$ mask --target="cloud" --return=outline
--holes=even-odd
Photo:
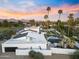
[[[0,0],[0,2],[7,3],[10,1],[8,0]]]
[[[26,12],[30,11],[30,12],[37,6],[34,1],[30,0],[26,0],[28,1],[21,1],[17,4],[19,5],[18,8],[19,9],[23,10],[24,12],[28,11]]]
[[[26,7],[30,7],[35,6],[37,5],[33,2],[35,1],[20,1],[18,4],[21,6]]]
[[[10,9],[8,10],[19,12],[17,11],[24,12],[29,12],[27,11],[33,12],[31,11],[37,7],[37,6],[33,0],[19,0],[21,1],[17,0],[19,2],[15,3],[13,0],[13,2],[8,0],[1,0],[0,2],[3,1],[4,2],[5,1],[7,3],[3,3],[1,7],[0,5],[0,9],[2,7],[3,8]]]
[[[4,7],[0,9],[0,17],[5,18],[20,18],[18,19],[23,18],[33,18],[34,17],[35,18],[36,16],[36,20],[38,17],[41,17],[43,18],[44,15],[47,14],[46,8],[48,7],[46,6],[39,6],[32,0],[23,0],[16,3],[16,4],[9,2],[9,0],[6,0],[7,2]],[[75,13],[73,14],[79,13],[79,4],[74,5],[70,5],[66,4],[65,5],[56,7],[53,6],[51,7],[50,16],[51,19],[57,19],[58,15],[56,14],[58,14],[58,10],[61,9],[63,10],[63,14],[67,14],[66,15],[65,17],[63,15],[63,18],[65,18],[67,17],[69,13]],[[53,17],[52,18],[52,16],[53,16]],[[41,18],[40,18],[40,19],[41,19]]]
[[[62,6],[61,10],[62,9],[63,9],[65,13],[78,13],[79,11],[79,4],[75,4],[77,5],[66,5]]]
[[[51,11],[50,14],[58,14],[58,10],[60,9],[63,10],[63,14],[74,13],[75,14],[79,12],[79,4],[75,5],[71,5],[65,4],[65,5],[58,7],[51,7]]]

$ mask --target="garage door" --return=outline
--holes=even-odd
[[[18,47],[5,47],[5,52],[15,52],[17,48]]]

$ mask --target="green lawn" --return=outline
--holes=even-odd
[[[15,28],[7,27],[0,27],[0,32],[2,32],[8,30],[14,30],[22,28],[23,27],[13,27]]]

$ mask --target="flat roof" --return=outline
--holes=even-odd
[[[13,37],[14,38],[18,38],[22,37],[27,36],[28,33],[24,33],[22,34],[18,34]]]
[[[47,44],[46,38],[45,38],[44,34],[39,34],[38,32],[28,31],[28,33],[26,37],[25,35],[27,34],[19,34],[24,36],[22,38],[22,36],[17,38],[13,38],[3,43],[4,44],[33,44],[31,43],[36,44]]]

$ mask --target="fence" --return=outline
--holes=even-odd
[[[28,49],[24,49],[20,48],[22,49],[16,49],[16,55],[29,55],[29,52],[32,50]],[[52,55],[52,51],[50,50],[43,50],[37,49],[33,49],[33,51],[39,52],[43,54],[43,55],[47,55],[51,56]]]
[[[70,49],[58,48],[51,48],[52,53],[59,54],[66,54],[71,55],[78,50],[74,49]]]
[[[47,55],[51,56],[53,54],[64,54],[71,55],[78,50],[74,49],[69,49],[57,48],[52,48],[49,50],[41,49],[43,50],[37,49],[33,49],[34,51],[42,53],[43,55]],[[29,55],[29,52],[32,50],[28,49],[24,49],[23,48],[19,49],[16,49],[16,55]]]

